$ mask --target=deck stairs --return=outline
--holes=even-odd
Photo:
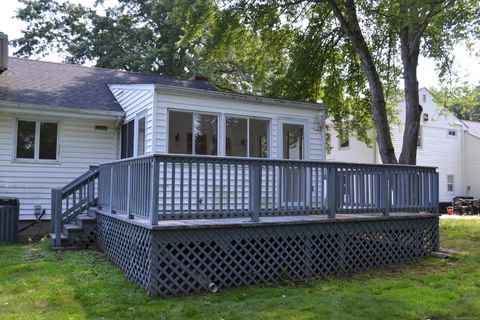
[[[86,249],[96,247],[96,231],[97,227],[96,216],[96,207],[98,196],[98,167],[91,167],[88,171],[83,174],[62,188],[52,189],[52,209],[51,230],[50,237],[53,247],[57,249]]]
[[[96,211],[95,207],[91,207],[87,212],[77,216],[69,223],[64,224],[60,236],[60,247],[66,249],[85,249],[96,248],[96,229],[97,225],[95,213]],[[56,238],[56,233],[50,233],[51,242],[54,247],[58,247],[55,240]]]

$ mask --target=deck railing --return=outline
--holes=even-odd
[[[91,166],[89,170],[66,185],[62,188],[55,188],[51,190],[51,232],[55,234],[55,247],[61,247],[61,234],[63,230],[63,226],[73,221],[79,215],[84,213],[92,206],[96,205],[98,194],[97,180],[99,175],[99,168],[96,166]]]
[[[116,161],[100,165],[98,207],[112,212],[127,215],[130,219],[139,218],[149,219],[152,225],[156,225],[159,220],[249,217],[254,221],[266,216],[327,214],[332,218],[338,213],[382,213],[386,216],[395,211],[421,211],[438,212],[438,175],[435,168],[427,167],[396,165],[378,165],[309,161],[177,155],[160,154]]]

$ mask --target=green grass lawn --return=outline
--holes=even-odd
[[[110,264],[101,253],[91,251],[58,253],[52,252],[46,242],[27,245],[0,245],[0,319],[216,319],[433,319],[480,319],[480,219],[450,219],[441,221],[441,246],[455,251],[453,259],[445,260],[426,258],[406,266],[345,277],[330,277],[304,284],[230,289],[219,293],[177,298],[149,298],[144,290],[126,280],[120,271]]]

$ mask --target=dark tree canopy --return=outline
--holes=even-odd
[[[100,67],[148,72],[185,77],[201,72],[222,89],[304,101],[323,101],[343,140],[346,131],[369,143],[367,132],[374,126],[381,156],[384,162],[397,163],[389,130],[391,119],[388,97],[398,96],[400,80],[404,80],[403,90],[407,107],[403,147],[400,162],[414,164],[416,160],[416,145],[420,115],[418,100],[417,65],[420,54],[436,59],[441,77],[447,74],[453,61],[450,53],[454,45],[461,41],[469,42],[480,37],[480,19],[479,0],[406,0],[402,1],[380,0],[118,0],[118,6],[103,11],[56,0],[20,0],[24,7],[18,11],[17,17],[30,23],[22,38],[15,42],[20,56],[42,55],[51,50],[59,52],[70,64],[93,61]]]

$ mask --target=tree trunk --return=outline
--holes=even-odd
[[[402,60],[403,66],[405,101],[406,108],[405,113],[405,124],[402,149],[399,162],[405,164],[415,165],[416,163],[418,136],[420,124],[420,119],[422,111],[419,101],[418,88],[417,71],[420,43],[420,37],[416,33],[411,31],[412,25],[401,30],[400,35]]]
[[[341,25],[342,29],[348,36],[360,61],[368,81],[371,94],[371,108],[376,130],[377,142],[379,148],[379,152],[383,163],[396,164],[397,160],[392,142],[386,108],[386,103],[384,95],[383,86],[378,73],[371,54],[361,31],[357,17],[355,4],[353,0],[346,0],[345,15],[342,13],[335,0],[328,0],[329,5]]]

